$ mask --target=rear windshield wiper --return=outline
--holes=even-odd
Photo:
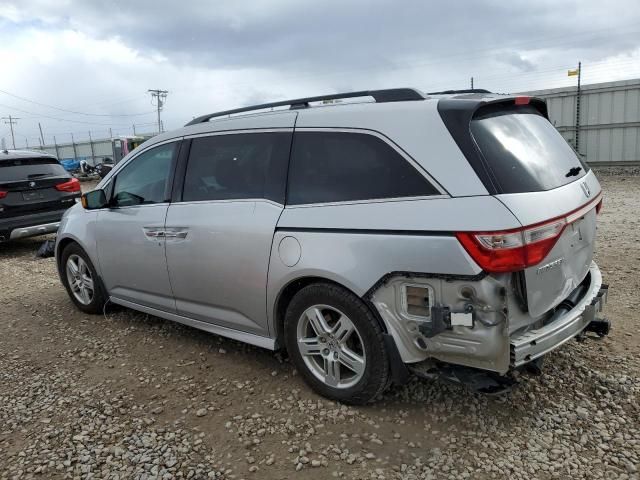
[[[566,177],[577,176],[580,172],[582,169],[582,167],[573,167],[575,168],[571,168],[565,176]]]

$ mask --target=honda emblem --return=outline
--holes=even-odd
[[[581,187],[586,197],[588,198],[591,196],[591,192],[589,187],[586,181],[582,181],[584,182],[581,182]]]

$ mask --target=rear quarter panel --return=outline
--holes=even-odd
[[[267,292],[268,319],[273,327],[275,306],[282,289],[292,281],[306,277],[319,277],[333,281],[349,289],[361,297],[386,274],[394,272],[417,272],[431,274],[475,276],[482,271],[451,233],[457,230],[474,229],[482,225],[486,228],[507,229],[519,226],[518,222],[502,204],[489,196],[470,198],[377,202],[285,208],[279,220],[271,251]],[[287,236],[296,240],[282,242]],[[294,253],[289,250],[298,243]]]

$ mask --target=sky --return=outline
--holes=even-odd
[[[161,115],[166,130],[178,128],[197,115],[264,102],[357,90],[414,86],[424,91],[469,88],[472,75],[475,87],[498,92],[514,92],[575,85],[576,77],[567,77],[567,70],[582,62],[584,84],[640,77],[640,9],[636,0],[531,1],[511,0],[440,1],[404,0],[234,0],[101,0],[0,0],[0,117],[19,117],[14,127],[17,148],[38,146],[41,126],[46,144],[70,142],[72,133],[75,139],[97,138],[134,133],[157,131],[156,110],[147,89],[169,90]],[[10,125],[1,120],[0,135],[11,147]]]

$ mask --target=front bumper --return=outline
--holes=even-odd
[[[542,356],[580,334],[595,318],[596,313],[601,311],[607,299],[608,287],[603,286],[601,272],[593,261],[589,269],[590,282],[587,290],[582,299],[577,303],[575,307],[553,322],[510,339],[511,366],[515,368],[523,365]]]

